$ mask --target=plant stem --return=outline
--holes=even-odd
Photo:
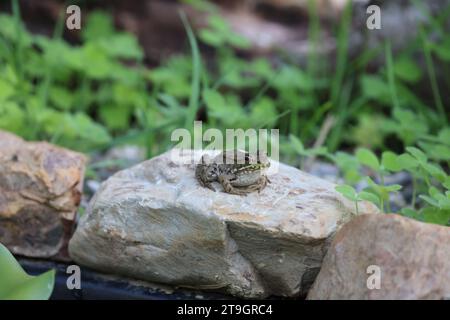
[[[412,178],[413,188],[412,200],[411,205],[414,210],[416,205],[417,188],[417,179],[413,174]]]
[[[390,197],[390,193],[388,191],[387,196],[386,208],[388,213],[391,213]],[[380,172],[380,178],[383,189],[385,187],[385,183],[384,176],[383,172]]]
[[[398,97],[395,83],[394,66],[391,47],[390,41],[386,41],[385,46],[385,55],[387,64],[388,78],[389,87],[392,100],[393,104],[396,109],[400,107],[400,105]]]
[[[21,15],[18,0],[12,0],[12,9],[15,25],[15,29],[17,42],[15,48],[15,66],[20,83],[22,85],[24,79],[23,70],[24,61],[23,60],[23,44]]]
[[[435,102],[436,107],[440,115],[440,118],[443,124],[447,124],[447,120],[445,111],[442,100],[437,82],[436,74],[433,61],[430,50],[429,42],[425,39],[423,28],[421,28],[420,33],[422,40],[424,52],[426,63],[427,70],[429,77],[432,91]]]
[[[197,42],[194,34],[185,13],[180,10],[179,14],[182,21],[188,37],[191,49],[193,70],[192,75],[191,88],[191,92],[189,100],[188,112],[188,116],[186,117],[185,126],[187,128],[192,127],[196,117],[197,111],[199,107],[200,87],[201,63],[201,59]]]

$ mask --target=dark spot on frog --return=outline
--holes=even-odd
[[[11,161],[16,162],[19,160],[18,157],[18,155],[16,154],[14,154],[11,159]]]

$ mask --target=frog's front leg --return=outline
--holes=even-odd
[[[257,191],[259,192],[263,190],[267,185],[267,184],[271,182],[268,178],[267,176],[263,175],[259,178],[257,185],[256,183]]]
[[[197,167],[196,170],[195,174],[198,181],[202,187],[205,187],[215,192],[216,191],[211,182],[204,179],[203,174],[203,169],[205,169],[201,167]]]
[[[204,154],[201,159],[201,163],[196,165],[195,176],[196,178],[202,187],[204,187],[208,188],[213,191],[216,191],[209,180],[207,178],[207,174],[206,170],[208,169],[207,158]]]
[[[232,180],[236,178],[232,175],[222,175],[218,177],[219,182],[223,187],[225,192],[227,193],[246,196],[250,191],[246,189],[241,188],[237,188],[232,185]]]

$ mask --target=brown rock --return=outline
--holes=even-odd
[[[77,207],[80,201],[84,171],[85,157],[81,154],[43,142],[28,142],[10,133],[0,131],[0,242],[7,246],[13,253],[33,257],[50,257],[58,255],[57,259],[67,257],[66,248],[74,225]]]
[[[450,299],[450,228],[420,222],[394,214],[386,215],[365,215],[357,216],[338,231],[323,262],[321,270],[313,286],[308,295],[308,299]],[[367,271],[368,266],[378,266],[380,273],[380,283],[379,289],[368,289],[368,284],[376,284],[373,277],[376,273]]]

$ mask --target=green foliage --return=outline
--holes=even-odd
[[[354,202],[355,202],[355,210],[357,215],[358,213],[358,202],[361,201],[365,200],[373,203],[376,204],[380,202],[380,200],[378,196],[372,193],[364,191],[362,191],[358,193],[352,186],[348,185],[340,185],[335,188],[336,190],[348,199]]]
[[[322,147],[310,148],[309,149],[305,148],[302,142],[298,138],[293,135],[290,135],[289,138],[292,146],[295,152],[301,157],[306,157],[304,158],[311,157],[322,156],[327,157],[325,156],[330,156],[326,147]],[[302,168],[302,165],[299,166]]]
[[[55,271],[51,270],[38,276],[31,276],[26,273],[5,246],[0,243],[0,300],[45,300],[49,298],[53,290],[54,285]]]
[[[0,128],[14,132],[28,139],[41,139],[89,153],[125,143],[145,145],[149,158],[171,147],[170,135],[174,129],[184,127],[191,130],[193,120],[202,120],[206,128],[214,127],[224,132],[228,128],[280,128],[281,160],[297,163],[302,167],[312,158],[320,157],[333,162],[340,168],[347,185],[353,185],[365,178],[369,187],[358,192],[345,188],[339,190],[354,201],[368,200],[390,213],[389,196],[400,187],[385,185],[384,176],[406,170],[413,178],[414,192],[410,206],[402,209],[401,214],[425,221],[446,224],[450,158],[450,129],[448,125],[448,97],[443,94],[450,81],[450,35],[444,32],[449,10],[444,11],[429,24],[421,26],[421,31],[404,51],[393,53],[389,41],[380,49],[365,49],[355,58],[348,55],[352,12],[349,4],[335,28],[337,51],[335,61],[319,60],[314,48],[321,42],[321,23],[313,1],[309,2],[310,15],[308,33],[311,49],[306,65],[300,66],[286,55],[278,55],[277,59],[261,58],[243,58],[250,42],[234,32],[213,3],[201,0],[184,1],[208,14],[207,24],[195,33],[184,13],[179,14],[186,31],[186,53],[167,57],[157,68],[148,69],[143,62],[144,53],[135,36],[115,29],[111,15],[97,10],[90,13],[82,30],[80,45],[71,45],[61,37],[61,20],[51,38],[30,34],[21,22],[18,1],[13,1],[13,15],[0,14]],[[374,57],[385,58],[386,64],[376,69],[370,63]],[[200,51],[207,46],[213,57],[206,62]],[[322,129],[333,120],[328,132]],[[425,69],[417,62],[425,61]]]
[[[399,213],[413,218],[427,222],[445,225],[450,225],[450,177],[442,168],[438,163],[432,162],[424,152],[418,148],[414,147],[407,147],[405,153],[398,155],[391,151],[386,151],[382,153],[381,162],[374,153],[367,149],[359,149],[356,153],[356,157],[340,153],[339,157],[334,157],[335,161],[340,167],[345,169],[345,161],[336,159],[346,159],[348,162],[352,160],[351,165],[346,167],[352,169],[366,167],[374,171],[378,177],[379,183],[375,182],[371,177],[366,177],[369,187],[358,194],[351,186],[347,185],[338,186],[336,190],[352,201],[359,202],[357,201],[366,200],[376,204],[383,212],[386,206],[388,212],[391,212],[389,205],[390,194],[401,190],[403,186],[397,185],[384,185],[384,177],[388,174],[402,171],[406,171],[413,177],[413,195],[410,207],[402,208]],[[418,211],[416,201],[417,195],[422,202]],[[360,179],[346,180],[355,183]],[[359,163],[354,163],[356,159]],[[362,197],[359,195],[363,193]]]
[[[214,47],[220,47],[226,45],[230,45],[239,48],[248,48],[250,44],[247,39],[232,32],[230,27],[228,23],[222,18],[218,15],[214,15],[209,18],[208,24],[208,28],[203,29],[199,32],[199,36],[201,40],[205,43]]]

